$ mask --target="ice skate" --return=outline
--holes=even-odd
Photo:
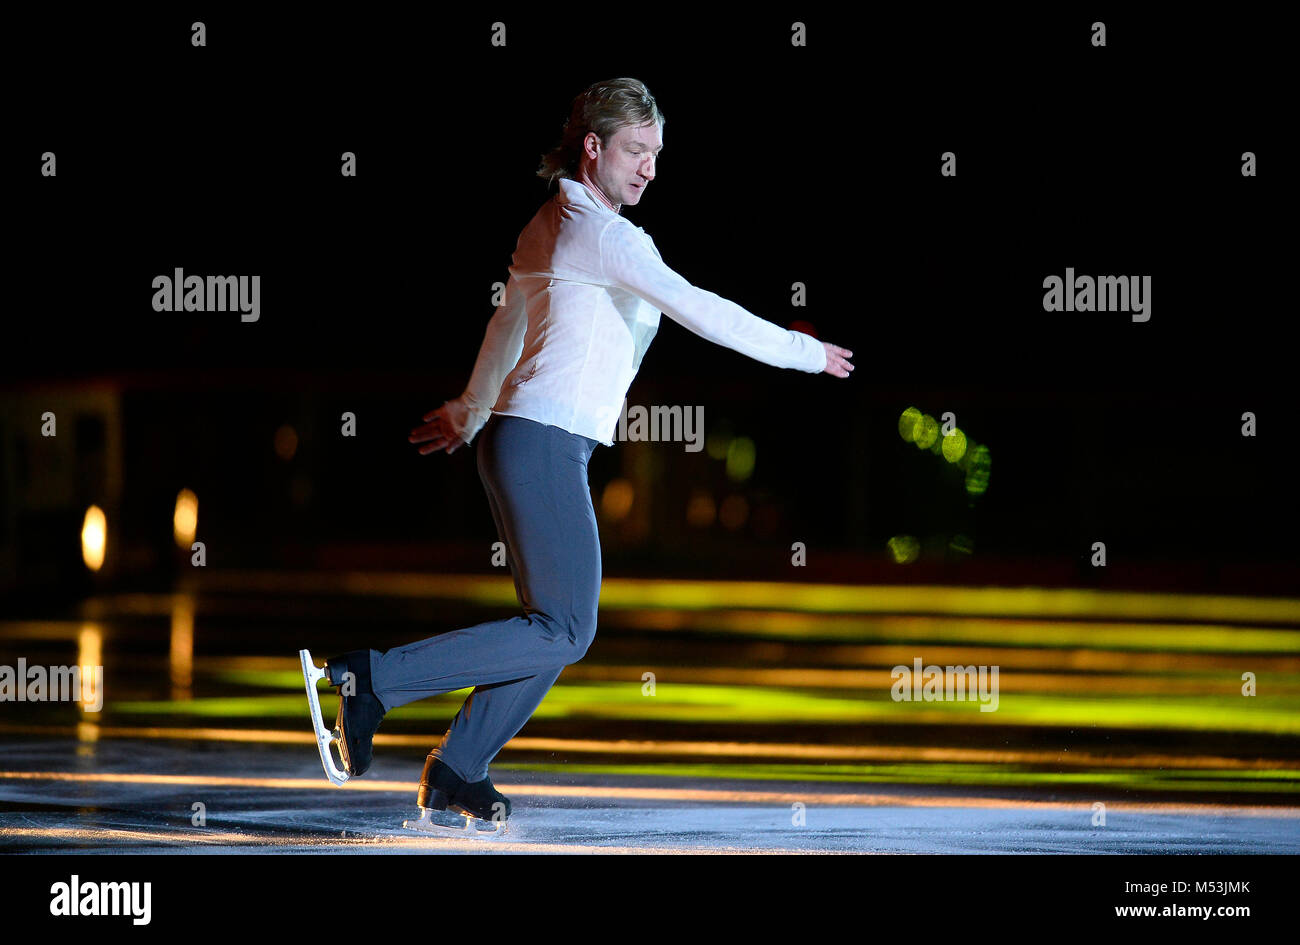
[[[493,788],[489,779],[468,784],[432,754],[427,757],[417,796],[420,817],[416,820],[404,820],[402,826],[407,829],[442,836],[488,839],[506,834],[511,802]]]
[[[508,829],[505,821],[493,821],[481,819],[457,809],[443,809],[421,808],[419,818],[415,820],[404,820],[402,824],[403,828],[432,835],[456,838],[461,837],[476,839],[491,839],[504,835]]]
[[[331,746],[335,744],[342,745],[342,735],[336,728],[332,731],[326,729],[321,712],[317,690],[316,682],[327,675],[325,669],[316,667],[308,650],[304,649],[299,652],[308,700],[309,714],[311,718],[321,760],[326,776],[335,785],[343,785],[349,778],[345,763],[336,764]]]
[[[308,650],[302,649],[300,655],[311,716],[324,771],[332,784],[341,785],[350,778],[362,775],[369,767],[372,759],[373,737],[385,713],[383,706],[370,688],[369,665],[369,651],[357,651],[328,660],[325,669],[316,667]],[[326,730],[320,708],[316,684],[321,677],[340,689],[340,705],[333,731]],[[340,764],[335,763],[331,745],[337,745]]]

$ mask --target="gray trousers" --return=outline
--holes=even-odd
[[[490,762],[532,715],[566,666],[582,659],[595,636],[601,576],[599,536],[587,476],[588,461],[598,441],[528,419],[493,413],[476,438],[477,466],[524,614],[478,624],[382,652],[371,650],[372,689],[388,711],[422,698],[474,686],[433,753],[469,783],[486,778]]]

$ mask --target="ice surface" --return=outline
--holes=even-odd
[[[0,852],[207,853],[417,853],[436,852],[529,853],[1300,853],[1300,809],[1135,803],[1107,805],[1106,826],[1094,826],[1091,805],[1087,801],[981,795],[912,786],[825,784],[595,775],[545,775],[493,770],[494,783],[514,804],[507,835],[496,839],[425,836],[400,827],[418,815],[414,798],[422,764],[413,760],[379,757],[368,775],[337,788],[328,783],[312,746],[206,745],[111,739],[87,747],[69,739],[13,739],[0,765]]]

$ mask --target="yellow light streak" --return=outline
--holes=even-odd
[[[686,756],[721,758],[770,758],[807,761],[868,761],[1032,764],[1074,767],[1269,770],[1300,770],[1300,759],[1157,754],[1113,755],[1076,751],[1039,751],[911,746],[811,745],[792,743],[716,742],[673,740],[616,740],[515,737],[502,751],[551,752],[582,754]],[[98,734],[103,737],[246,743],[315,745],[312,733],[276,730],[181,727],[176,728],[103,726]],[[428,748],[434,740],[433,736],[377,733],[374,740],[378,747]],[[5,725],[0,730],[13,733],[52,736],[67,735],[73,730],[68,726]]]
[[[662,607],[711,610],[735,608],[832,614],[947,614],[965,617],[1033,617],[1037,618],[1175,620],[1300,624],[1300,598],[1023,587],[969,587],[930,585],[860,585],[766,582],[606,578],[602,583],[601,609]],[[480,575],[356,572],[324,573],[301,572],[269,573],[231,570],[193,577],[196,587],[213,590],[459,599],[498,604],[516,602],[514,584],[511,578]],[[125,604],[133,597],[150,609],[160,605],[148,595],[123,595],[118,599]]]

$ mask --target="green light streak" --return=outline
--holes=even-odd
[[[655,696],[644,696],[639,679],[626,682],[589,681],[557,684],[532,717],[544,719],[590,719],[749,724],[775,723],[940,725],[1067,727],[1094,730],[1140,728],[1178,730],[1300,734],[1300,698],[1277,696],[1201,695],[1072,695],[1002,692],[997,711],[981,712],[978,702],[893,702],[887,689],[851,695],[846,690],[832,691],[754,686],[697,685],[659,681]],[[203,717],[305,717],[305,697],[297,695],[252,695],[179,701],[131,701],[106,703],[107,715],[187,715]],[[447,721],[470,690],[461,690],[395,709],[388,719]],[[322,691],[322,711],[331,719],[337,707],[335,695]]]
[[[649,775],[719,779],[873,783],[903,783],[941,785],[1032,786],[1072,785],[1143,791],[1300,793],[1300,773],[1292,771],[1245,772],[1212,770],[1175,773],[1148,769],[1079,772],[1031,771],[1004,765],[915,764],[909,765],[712,764],[655,763],[651,764],[590,764],[578,761],[562,763],[497,763],[492,770],[580,774]],[[810,803],[816,803],[815,795],[809,798]]]
[[[817,613],[876,614],[947,614],[958,618],[975,616],[1080,619],[1113,619],[1246,622],[1300,625],[1300,598],[1138,592],[1032,587],[973,587],[918,585],[855,585],[790,582],[682,581],[610,577],[602,582],[601,608],[669,608],[709,610],[736,608]],[[511,578],[469,574],[341,572],[336,574],[232,572],[205,574],[197,587],[278,593],[326,593],[405,598],[452,599],[513,608],[518,606]],[[169,596],[152,602],[159,613],[170,613],[172,604]]]

